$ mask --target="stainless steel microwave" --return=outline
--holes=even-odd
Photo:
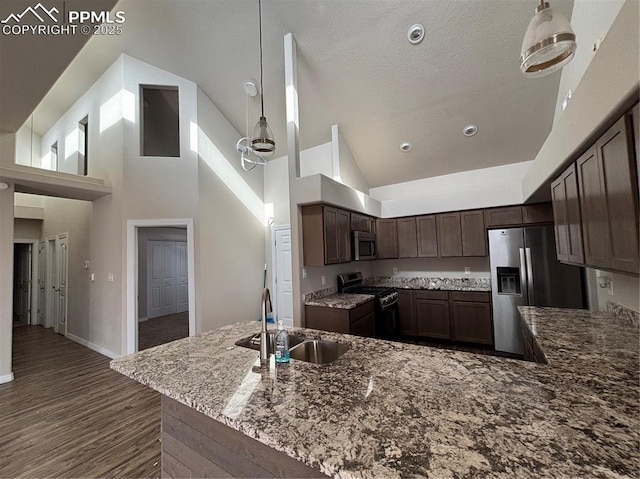
[[[352,252],[352,258],[357,261],[364,260],[373,260],[377,258],[376,239],[376,235],[367,232],[353,231]]]

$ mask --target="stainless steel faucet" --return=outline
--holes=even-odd
[[[260,338],[260,358],[261,364],[268,362],[270,346],[269,343],[269,336],[267,332],[267,314],[272,312],[272,309],[270,296],[270,292],[268,288],[264,288],[261,301],[261,322],[262,320]]]

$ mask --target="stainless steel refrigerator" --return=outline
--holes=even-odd
[[[563,264],[557,261],[553,226],[542,226],[489,230],[489,237],[495,350],[518,354],[523,354],[523,341],[517,307],[521,305],[575,308],[584,308],[584,299],[582,273],[581,268]]]

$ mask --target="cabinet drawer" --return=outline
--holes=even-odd
[[[449,291],[419,290],[415,290],[415,299],[438,300],[448,301],[449,297]]]
[[[491,299],[491,292],[460,291],[452,291],[449,293],[451,301],[476,302],[483,302],[488,303]]]
[[[349,314],[350,322],[353,323],[370,314],[374,312],[374,303],[373,299],[363,304],[356,307],[350,310],[349,309]]]

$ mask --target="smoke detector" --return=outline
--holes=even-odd
[[[409,29],[407,35],[408,41],[412,44],[416,44],[420,43],[423,39],[425,34],[425,30],[423,25],[419,24],[413,24]]]
[[[244,83],[244,87],[245,93],[249,96],[254,97],[256,96],[258,91],[256,83],[252,81],[247,81]]]
[[[474,136],[477,132],[478,130],[477,126],[473,124],[468,124],[470,125],[465,126],[463,130],[463,134],[468,137]]]

